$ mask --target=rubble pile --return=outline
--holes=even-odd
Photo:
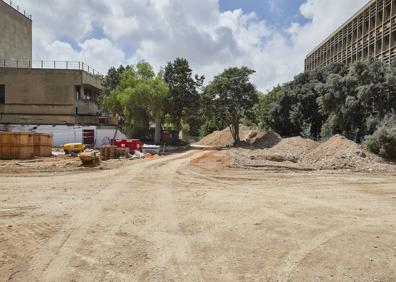
[[[395,165],[387,162],[381,158],[367,151],[360,145],[340,135],[336,135],[327,141],[322,143],[300,137],[286,138],[281,140],[272,147],[263,149],[253,146],[249,148],[235,148],[230,151],[231,161],[231,165],[235,167],[256,168],[271,168],[269,169],[279,168],[299,170],[340,170],[363,171],[390,172],[395,171]]]

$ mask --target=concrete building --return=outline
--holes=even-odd
[[[98,108],[92,100],[97,96],[100,88],[97,84],[95,80],[90,81],[90,77],[82,71],[74,70],[20,69],[16,68],[0,68],[0,123],[7,124],[15,123],[22,124],[99,124],[98,115]]]
[[[396,61],[396,0],[371,0],[352,17],[311,52],[308,55],[305,60],[305,70],[308,71],[334,63],[341,63],[350,64],[357,61],[365,60],[369,58],[378,58],[389,64]]]
[[[59,124],[70,125],[78,124],[83,125],[114,125],[114,119],[101,116],[96,102],[99,97],[101,86],[99,80],[90,74],[82,70],[46,69],[18,68],[0,67],[0,124],[16,124],[57,125]]]
[[[32,24],[31,17],[20,11],[19,7],[0,0],[0,130],[19,131],[34,131],[54,134],[55,145],[60,145],[69,142],[83,142],[89,145],[102,145],[103,140],[113,138],[116,130],[117,118],[104,116],[100,112],[97,103],[102,88],[100,74],[90,67],[82,62],[32,61]],[[126,137],[119,134],[118,137]],[[89,135],[89,139],[83,137]]]
[[[31,16],[26,14],[25,12],[20,11],[18,6],[14,6],[11,2],[7,3],[1,0],[0,1],[0,59],[32,61],[32,23]]]

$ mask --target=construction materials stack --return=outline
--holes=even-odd
[[[105,161],[108,160],[112,159],[116,159],[118,157],[117,150],[116,146],[110,145],[106,146],[103,146],[100,150],[101,159]]]

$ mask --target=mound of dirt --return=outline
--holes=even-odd
[[[232,136],[231,132],[229,128],[225,128],[224,130],[220,131],[216,131],[208,135],[195,144],[199,145],[210,146],[222,146],[220,147],[233,146],[234,144],[234,140]],[[249,143],[252,142],[263,135],[262,133],[254,129],[244,126],[240,126],[240,139]]]
[[[280,135],[276,133],[272,132],[261,135],[257,135],[256,138],[252,139],[252,138],[245,140],[250,144],[254,146],[254,147],[258,149],[271,148],[273,147],[282,141],[282,139]]]
[[[383,159],[367,151],[360,145],[340,135],[336,135],[324,143],[319,143],[312,140],[299,137],[281,139],[280,142],[271,148],[254,150],[250,149],[242,148],[235,149],[230,152],[232,166],[238,167],[257,168],[268,168],[272,169],[277,168],[299,170],[341,170],[364,171],[391,172],[395,172],[395,165],[390,163],[386,163]]]
[[[368,167],[376,164],[382,162],[381,158],[367,151],[360,145],[340,135],[336,135],[327,141],[318,146],[317,148],[304,156],[301,161],[303,163],[313,164],[320,169],[335,169],[358,168]]]
[[[237,166],[248,167],[252,167],[279,166],[279,163],[286,163],[296,169],[298,163],[302,157],[319,146],[319,143],[312,140],[300,137],[296,137],[281,139],[279,135],[275,134],[269,134],[267,139],[263,137],[260,144],[264,144],[264,146],[274,146],[270,148],[249,150],[247,149],[241,149],[232,151],[231,154],[233,163]]]
[[[283,139],[277,144],[268,150],[269,154],[279,155],[283,155],[287,159],[293,160],[297,162],[301,157],[305,155],[319,146],[319,143],[314,141],[310,139],[306,139],[301,137],[294,137],[290,138]]]

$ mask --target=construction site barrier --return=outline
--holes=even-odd
[[[49,134],[42,134],[31,132],[0,132],[0,159],[5,160],[22,160],[31,159],[36,156],[39,157],[48,157],[52,155],[52,141],[53,137]]]

